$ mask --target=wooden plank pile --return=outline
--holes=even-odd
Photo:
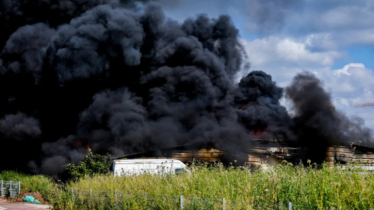
[[[353,162],[358,163],[370,164],[374,164],[374,153],[371,151],[365,151],[348,147],[340,146],[337,146],[333,147],[328,147],[326,150],[326,159],[325,159],[328,165],[334,165],[334,163],[339,162],[344,164],[345,163]]]
[[[290,156],[287,149],[283,148],[277,148],[275,153],[271,153],[267,147],[256,147],[244,153],[241,153],[237,155],[234,155],[234,158],[238,160],[245,160],[245,165],[258,166],[265,163],[278,163],[284,159],[284,157]],[[211,162],[217,161],[221,161],[225,156],[225,152],[215,149],[201,149],[199,150],[193,150],[185,151],[187,150],[178,151],[174,151],[171,158],[180,160],[183,162],[189,162],[193,160]],[[280,156],[284,156],[283,158]]]
[[[368,164],[374,164],[374,156],[373,152],[364,152],[357,150],[356,149],[352,159],[353,162],[356,162]]]
[[[179,150],[173,151],[172,157],[170,158],[179,160],[183,162],[189,162],[193,160],[203,161],[210,162],[219,161],[224,156],[224,152],[221,151],[216,149],[202,149],[198,150]]]
[[[179,160],[183,162],[201,161],[208,162],[220,162],[228,159],[233,160],[244,161],[244,165],[258,166],[265,164],[276,164],[280,163],[284,160],[292,161],[292,158],[299,153],[300,148],[287,147],[278,144],[278,146],[274,143],[265,142],[265,145],[258,145],[246,151],[233,154],[225,154],[225,152],[208,146],[204,147],[199,147],[193,146],[191,147],[185,146],[167,149],[158,151],[132,155],[125,157],[131,159],[137,158],[144,159],[168,159],[170,158]],[[352,148],[347,146],[335,146],[326,148],[325,160],[328,165],[333,165],[338,162],[342,164],[353,162],[365,163],[366,164],[374,164],[374,148],[352,145]]]

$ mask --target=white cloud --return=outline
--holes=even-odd
[[[289,13],[288,22],[284,23],[285,30],[284,33],[293,36],[296,34],[306,37],[308,46],[314,49],[340,49],[346,46],[350,46],[359,44],[368,45],[374,44],[374,26],[369,20],[374,19],[374,5],[373,1],[337,1],[327,0],[326,3],[331,5],[331,7],[322,8],[323,5],[315,6],[312,0],[305,5],[308,6],[307,12],[299,13],[299,11],[294,11]]]
[[[340,32],[335,32],[313,33],[306,36],[305,41],[308,48],[313,49],[319,49],[326,50],[337,49],[345,46],[358,45],[356,44],[365,45],[374,45],[374,27],[373,29],[359,30],[345,30],[344,33]]]
[[[350,27],[356,28],[363,28],[372,27],[372,25],[368,19],[373,19],[374,15],[373,8],[368,7],[365,5],[355,6],[355,4],[351,5],[338,6],[330,9],[318,16],[318,23],[322,27],[326,28],[337,29],[341,28],[346,29]]]
[[[264,38],[255,40],[250,42],[243,40],[242,41],[246,48],[253,61],[257,64],[262,64],[270,62],[274,62],[276,60],[284,62],[290,62],[303,65],[304,64],[321,65],[328,66],[333,64],[334,60],[341,57],[342,55],[341,53],[336,51],[318,52],[312,52],[307,49],[306,43],[294,41],[288,38],[281,38],[274,36]]]
[[[341,107],[348,105],[352,107],[356,104],[360,103],[364,103],[374,101],[374,91],[371,89],[374,85],[374,75],[372,70],[366,68],[364,64],[360,63],[351,63],[346,65],[341,69],[324,71],[321,76],[325,83],[325,86],[331,90],[331,93],[334,98],[342,98],[347,99],[347,102],[336,101],[336,106]]]
[[[337,109],[345,113],[349,116],[358,116],[364,119],[368,127],[374,129],[374,119],[371,117],[374,112],[374,107],[358,108],[354,108],[355,104],[370,102],[374,102],[374,75],[372,70],[366,68],[364,64],[360,63],[351,63],[346,65],[341,69],[330,69],[336,59],[340,58],[345,55],[343,52],[333,51],[328,51],[314,52],[308,49],[308,45],[307,41],[303,42],[299,42],[286,38],[272,37],[263,38],[251,41],[241,40],[247,52],[252,65],[252,70],[263,70],[271,75],[278,85],[284,87],[290,84],[293,78],[296,74],[305,70],[314,73],[317,77],[321,79],[326,90],[331,94],[333,102]],[[282,104],[289,106],[283,98]]]
[[[328,68],[333,64],[335,60],[344,56],[344,53],[336,51],[313,52],[307,49],[307,43],[294,41],[288,38],[282,38],[273,36],[254,40],[253,41],[241,40],[241,42],[245,48],[251,62],[252,69],[262,70],[271,74],[276,81],[282,86],[287,86],[296,73],[306,70],[312,72],[317,69]]]
[[[374,26],[370,20],[374,20],[374,1],[366,0],[353,1],[349,0],[339,0],[311,1],[307,0],[289,1],[245,0],[250,3],[247,7],[243,7],[243,15],[247,18],[245,22],[245,29],[251,32],[270,35],[275,34],[281,34],[288,37],[307,37],[307,45],[313,49],[340,49],[343,47],[358,44],[374,44]]]
[[[225,0],[205,1],[192,0],[186,1],[177,0],[171,1],[163,0],[159,0],[164,6],[166,15],[181,22],[188,17],[194,17],[198,14],[205,13],[210,17],[215,18],[222,14],[227,14],[231,16],[236,26],[239,27],[241,35],[250,36],[254,34],[262,36],[264,35],[269,36],[274,34],[301,39],[306,38],[303,42],[308,49],[319,50],[334,50],[357,44],[374,44],[374,26],[370,20],[374,20],[374,1],[366,0],[326,0],[322,1],[304,0],[283,0],[279,1],[271,0],[254,0],[232,1]],[[175,8],[183,8],[182,10]]]

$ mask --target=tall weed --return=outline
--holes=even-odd
[[[66,189],[56,195],[54,205],[60,209],[103,209],[121,206],[121,209],[178,209],[180,195],[184,196],[185,209],[222,209],[222,199],[226,198],[226,209],[287,209],[288,202],[292,202],[294,209],[367,209],[374,208],[374,177],[373,173],[362,173],[357,169],[341,170],[340,166],[330,167],[324,165],[318,169],[312,165],[304,166],[300,165],[294,166],[288,163],[252,171],[248,168],[242,167],[223,167],[220,163],[214,166],[200,165],[191,165],[189,169],[193,172],[174,175],[156,175],[146,174],[138,176],[132,176],[114,177],[110,174],[83,178],[78,181],[67,184]],[[71,189],[74,189],[75,201],[72,197]]]

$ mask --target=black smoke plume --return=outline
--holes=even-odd
[[[308,74],[299,74],[286,92],[287,97],[294,102],[295,116],[291,116],[279,102],[283,94],[283,89],[277,86],[269,75],[261,71],[252,71],[237,84],[233,83],[236,74],[249,68],[245,53],[238,40],[239,33],[228,16],[211,19],[204,15],[188,19],[181,23],[166,18],[160,6],[153,2],[140,5],[134,1],[99,0],[35,1],[20,0],[16,1],[0,0],[0,26],[2,30],[0,38],[0,143],[2,150],[0,157],[5,163],[0,164],[0,169],[17,169],[37,173],[54,174],[62,172],[65,164],[79,161],[85,153],[87,147],[98,153],[110,153],[116,156],[196,143],[210,143],[230,154],[239,154],[251,148],[253,138],[279,139],[312,149],[307,154],[313,154],[314,145],[326,146],[331,144],[346,143],[353,138],[371,140],[370,132],[356,121],[351,121],[335,110],[328,95],[316,78]]]
[[[294,106],[295,115],[293,118],[293,130],[297,137],[298,145],[302,147],[301,159],[309,159],[318,162],[322,162],[325,157],[326,147],[336,145],[345,146],[349,146],[350,143],[356,143],[360,140],[362,145],[372,145],[371,131],[367,128],[363,127],[363,122],[357,118],[351,119],[351,120],[342,113],[338,112],[332,104],[330,95],[322,88],[322,84],[315,76],[308,72],[304,72],[296,76],[290,86],[286,88],[286,97],[292,101]]]

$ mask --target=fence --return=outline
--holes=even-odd
[[[21,183],[18,181],[19,182],[7,181],[0,180],[0,196],[2,197],[9,196],[11,198],[16,198],[20,193],[21,187]]]
[[[227,200],[224,198],[219,199],[211,198],[186,197],[182,195],[177,196],[150,194],[145,192],[143,193],[134,193],[118,191],[109,191],[77,190],[71,188],[70,191],[76,209],[153,209],[181,209],[185,210],[210,209],[229,210],[233,209],[237,210],[244,209],[266,209],[293,210],[292,203],[281,204],[252,201],[243,202],[241,201]],[[306,207],[294,206],[294,209],[309,209]]]

